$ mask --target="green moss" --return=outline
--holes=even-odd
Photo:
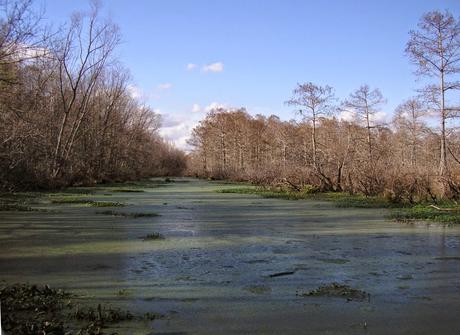
[[[95,213],[97,214],[108,215],[112,216],[121,217],[142,218],[143,217],[152,217],[159,216],[159,214],[157,213],[134,212],[121,212],[109,210],[105,211],[100,211]]]
[[[0,206],[0,211],[34,211],[34,209],[32,207],[25,205],[13,203],[1,203]]]
[[[43,209],[31,207],[31,205],[35,205],[40,204],[39,199],[41,195],[37,193],[27,192],[21,193],[6,193],[0,194],[0,211],[46,211]]]
[[[62,196],[52,196],[50,199],[51,203],[56,204],[89,204],[93,201],[92,200],[86,199],[80,197]]]
[[[87,199],[79,197],[55,197],[51,198],[51,203],[56,204],[80,204],[87,205],[93,207],[120,207],[124,206],[124,204],[119,202],[105,201],[97,201],[89,199]]]
[[[252,194],[261,196],[265,198],[277,198],[281,199],[294,200],[307,199],[311,197],[311,194],[307,192],[298,192],[281,190],[273,189],[257,188],[245,187],[239,188],[233,188],[217,190],[217,192],[222,193],[229,193],[248,194]]]
[[[33,205],[40,204],[39,198],[41,197],[41,193],[31,192],[22,192],[18,193],[0,193],[0,211],[42,211],[42,209],[31,207]]]
[[[441,208],[449,208],[454,209],[447,211],[439,210],[428,205],[424,204],[420,204],[412,207],[398,210],[390,214],[390,218],[403,222],[424,221],[428,221],[444,223],[460,223],[460,206],[449,206],[449,204],[443,204]]]
[[[315,198],[319,200],[325,200],[332,201],[337,207],[346,208],[399,208],[404,206],[404,204],[391,202],[384,198],[380,197],[373,197],[361,195],[351,194],[343,192],[328,192],[326,193],[319,193],[315,195]]]
[[[157,232],[152,233],[148,234],[143,238],[144,241],[159,240],[165,239],[163,238],[165,237],[161,234]]]
[[[125,206],[124,204],[119,202],[103,201],[94,201],[90,203],[90,206],[95,207],[121,207]]]
[[[384,208],[393,209],[388,218],[403,222],[424,221],[428,221],[444,223],[460,223],[460,207],[454,203],[446,202],[439,205],[441,207],[453,209],[448,211],[440,210],[432,207],[428,204],[420,204],[412,206],[408,204],[395,203],[381,197],[367,197],[363,195],[353,195],[342,192],[317,192],[313,189],[307,189],[301,192],[287,191],[286,190],[250,187],[234,187],[236,188],[221,189],[216,192],[223,193],[252,194],[261,196],[265,198],[277,198],[291,200],[296,200],[307,199],[333,202],[336,207],[345,208]]]
[[[307,185],[302,191],[297,191],[274,189],[247,187],[222,189],[217,191],[217,192],[223,193],[254,194],[267,198],[277,198],[291,200],[311,199],[315,200],[332,201],[337,207],[348,208],[352,207],[363,208],[389,208],[400,207],[403,205],[399,204],[393,203],[383,198],[377,197],[368,197],[361,195],[353,195],[342,192],[318,192],[316,188]]]
[[[128,188],[116,188],[118,189],[114,189],[110,190],[113,192],[122,193],[137,193],[146,192],[142,189]]]

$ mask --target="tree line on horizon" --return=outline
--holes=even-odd
[[[32,0],[15,0],[11,1],[0,1],[0,190],[14,190],[38,188],[51,188],[63,186],[138,179],[151,176],[181,174],[185,167],[186,158],[184,153],[162,139],[158,133],[161,121],[158,114],[130,94],[130,74],[115,57],[115,51],[120,41],[120,33],[116,24],[101,16],[98,2],[92,2],[88,11],[74,13],[64,25],[54,29],[43,24],[43,14],[34,7]]]
[[[426,79],[429,84],[419,89],[414,97],[409,98],[398,106],[390,123],[379,122],[377,115],[386,101],[379,89],[363,85],[339,102],[332,87],[319,85],[309,82],[297,85],[286,104],[295,107],[301,117],[300,121],[282,121],[276,116],[265,117],[261,115],[251,116],[244,108],[230,109],[216,109],[210,112],[193,131],[189,144],[193,148],[189,158],[189,173],[196,176],[247,181],[262,185],[278,186],[283,185],[299,190],[312,186],[319,191],[343,191],[363,194],[368,196],[381,195],[398,202],[437,201],[444,198],[460,199],[460,133],[455,121],[460,115],[459,83],[457,79],[460,72],[460,21],[448,12],[433,11],[425,14],[421,19],[416,30],[410,31],[405,52],[416,68],[416,76]],[[354,117],[350,120],[344,120],[336,116],[343,111]],[[437,126],[433,126],[429,119],[435,118]]]

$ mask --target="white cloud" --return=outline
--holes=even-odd
[[[180,117],[175,116],[168,114],[162,114],[162,126],[159,131],[160,135],[166,140],[172,143],[177,147],[181,149],[186,150],[190,149],[187,142],[193,129],[198,123],[198,121],[187,119]]]
[[[341,120],[350,122],[355,120],[356,116],[356,113],[354,111],[344,110],[345,111],[341,111],[339,115],[339,119]]]
[[[173,86],[173,84],[169,83],[163,83],[161,84],[160,84],[156,87],[160,90],[167,90],[172,88]]]
[[[204,109],[204,111],[208,113],[209,112],[213,110],[222,108],[224,109],[229,107],[227,106],[229,105],[216,102],[212,102],[211,104],[207,105]]]
[[[221,72],[224,70],[224,66],[222,62],[214,62],[216,63],[207,64],[202,67],[202,71],[207,72],[215,72],[213,73]]]
[[[130,96],[134,99],[139,99],[143,97],[143,93],[141,89],[138,87],[132,84],[129,84],[127,87],[128,92]]]
[[[201,112],[201,108],[200,105],[195,103],[195,105],[194,103],[192,107],[192,111],[193,113],[197,113]]]
[[[128,94],[134,99],[136,100],[140,100],[142,102],[147,102],[149,99],[158,100],[160,97],[157,93],[153,92],[150,93],[145,91],[136,85],[132,84],[128,84],[127,87]]]
[[[195,69],[196,67],[197,69],[197,65],[193,63],[188,63],[186,67],[188,71],[191,71]]]
[[[52,55],[49,49],[44,48],[25,45],[20,44],[22,45],[17,45],[15,52],[13,54],[20,60],[31,60],[42,57],[52,57]]]
[[[160,112],[159,114],[161,114],[161,127],[164,128],[162,127],[166,128],[175,127],[179,125],[185,121],[185,119],[177,116],[165,113],[164,114]]]
[[[344,110],[340,112],[339,116],[338,116],[340,120],[351,122],[354,121],[362,121],[362,119],[358,117],[355,111],[353,110]],[[369,116],[370,122],[373,124],[379,124],[383,123],[387,121],[387,113],[382,111],[379,111]]]
[[[373,123],[383,123],[387,121],[387,113],[383,111],[379,111],[369,117],[370,121]]]

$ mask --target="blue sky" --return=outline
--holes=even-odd
[[[414,29],[423,13],[432,10],[450,10],[457,18],[460,14],[460,0],[359,1],[331,0],[326,1],[272,0],[225,0],[219,1],[187,0],[104,0],[103,12],[111,17],[120,27],[124,39],[116,53],[133,76],[132,93],[140,96],[152,107],[165,116],[162,134],[182,148],[192,127],[205,116],[207,107],[221,105],[247,108],[251,114],[275,114],[284,119],[295,118],[292,108],[284,105],[296,83],[310,81],[323,85],[327,84],[334,87],[338,98],[342,99],[364,83],[380,88],[388,103],[381,109],[389,117],[400,102],[414,94],[414,89],[421,86],[413,74],[414,68],[404,54],[409,29]],[[74,11],[89,8],[86,1],[41,0],[45,7],[47,21],[61,23]]]

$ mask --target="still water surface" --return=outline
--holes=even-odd
[[[141,193],[120,193],[101,188],[94,194],[84,198],[124,202],[129,206],[112,210],[126,212],[157,212],[159,217],[129,218],[96,214],[102,209],[73,204],[59,205],[44,204],[40,205],[58,212],[0,212],[0,280],[9,283],[18,282],[41,283],[64,288],[81,295],[89,301],[102,301],[129,309],[135,313],[156,312],[165,315],[160,320],[122,325],[118,331],[122,334],[444,334],[460,334],[460,227],[422,224],[408,225],[385,220],[385,210],[367,209],[341,209],[328,202],[267,199],[252,195],[215,193],[215,190],[233,186],[191,179],[176,179],[176,182],[146,189]],[[296,295],[335,281],[370,293],[370,301],[358,302],[337,298],[313,298]],[[142,236],[157,231],[166,237],[160,241],[143,241]],[[269,277],[280,272],[294,272],[288,275]]]

